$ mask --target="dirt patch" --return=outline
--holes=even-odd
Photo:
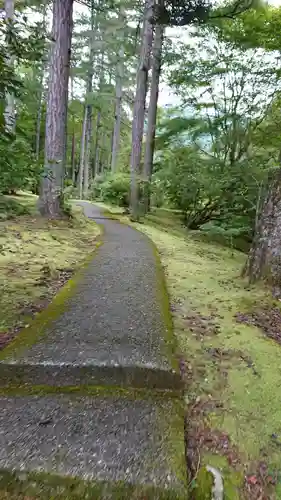
[[[205,316],[197,312],[193,312],[192,314],[183,314],[182,318],[187,329],[199,340],[203,339],[204,337],[216,335],[220,332],[220,326],[215,322],[214,315]]]
[[[187,461],[191,474],[195,474],[198,468],[198,457],[205,451],[211,452],[226,457],[230,466],[235,467],[240,464],[240,460],[238,450],[231,444],[230,439],[226,433],[210,428],[207,423],[207,418],[208,414],[222,408],[222,402],[213,399],[209,401],[199,402],[189,406],[186,418],[187,418],[187,432],[186,441]]]
[[[281,344],[281,310],[277,307],[272,308],[265,308],[256,310],[250,313],[237,313],[235,316],[237,322],[256,326],[262,330],[266,336],[272,339]]]
[[[267,465],[263,462],[260,462],[255,466],[254,473],[250,473],[245,476],[245,480],[244,484],[243,493],[246,500],[251,500],[255,499],[260,500],[272,500],[276,498],[273,492],[273,488],[277,483],[278,479],[276,475],[272,475],[269,473]]]
[[[236,359],[238,361],[243,361],[247,367],[252,370],[253,374],[256,376],[261,376],[257,370],[253,361],[249,355],[245,354],[242,350],[228,349],[224,349],[216,347],[208,347],[204,349],[212,359],[213,362],[223,374],[228,365],[227,363]]]

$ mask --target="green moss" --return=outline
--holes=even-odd
[[[73,215],[71,219],[66,218],[54,221],[41,217],[36,208],[37,196],[24,193],[15,197],[16,202],[28,208],[28,215],[19,215],[10,220],[0,220],[0,332],[5,333],[11,329],[23,327],[30,323],[30,316],[45,305],[52,297],[61,284],[65,270],[68,274],[74,271],[95,246],[95,240],[100,231],[96,223],[85,217],[80,206],[73,206]]]
[[[158,412],[158,417],[157,421],[158,427],[158,432],[165,437],[166,445],[167,449],[163,451],[166,455],[168,464],[171,470],[176,476],[184,491],[187,491],[187,469],[185,457],[184,432],[184,410],[183,401],[179,397],[176,401],[171,401],[170,412],[169,414],[168,406],[164,413],[161,411]]]
[[[173,322],[170,307],[170,299],[166,282],[166,280],[162,264],[160,255],[157,247],[151,239],[149,241],[152,246],[155,259],[156,267],[156,278],[157,294],[159,302],[161,305],[161,309],[163,320],[166,330],[166,336],[165,336],[167,352],[173,368],[177,371],[179,370],[178,363],[176,359],[176,355],[178,351],[178,348],[176,338],[174,334]]]
[[[47,328],[64,310],[68,300],[75,292],[76,288],[82,277],[86,268],[94,256],[97,249],[103,244],[101,240],[96,242],[96,246],[94,252],[87,256],[80,268],[75,274],[60,290],[46,309],[36,316],[29,327],[23,329],[11,343],[4,349],[0,353],[0,360],[6,359],[9,357],[18,355],[20,351],[35,343],[36,341],[46,333]]]
[[[156,390],[128,388],[123,388],[116,386],[96,386],[90,385],[68,386],[33,385],[9,384],[8,385],[0,387],[0,395],[10,396],[21,395],[40,395],[42,396],[50,394],[64,394],[76,396],[103,397],[113,397],[124,398],[134,400],[145,400],[162,401],[174,399],[178,399],[179,395],[178,391],[162,390]]]
[[[187,497],[170,490],[164,490],[156,487],[135,485],[131,485],[120,481],[115,483],[105,482],[98,482],[84,481],[76,478],[68,477],[62,477],[54,474],[32,473],[19,472],[14,474],[0,469],[0,492],[1,498],[14,499],[23,499],[28,498],[44,500],[79,500],[77,499],[116,500],[132,499],[139,500],[186,500]]]
[[[235,470],[231,467],[230,467],[226,458],[222,456],[209,453],[205,453],[204,458],[204,464],[207,465],[207,464],[218,469],[222,475],[224,491],[224,500],[240,500],[240,492],[244,482],[244,472]]]
[[[198,472],[197,477],[194,479],[192,492],[194,500],[212,500],[213,477],[211,473],[207,471],[205,467],[201,467],[201,468]]]

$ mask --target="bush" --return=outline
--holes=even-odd
[[[94,199],[98,199],[102,201],[110,203],[126,208],[129,206],[130,194],[130,175],[122,173],[117,174],[109,174],[105,176],[97,176],[94,181],[92,185],[91,197]]]
[[[0,195],[0,220],[3,220],[23,215],[29,215],[30,211],[28,207],[15,200],[8,198],[4,196]]]
[[[35,192],[39,181],[42,168],[42,166],[36,163],[28,145],[22,137],[12,139],[12,140],[2,135],[0,142],[0,169],[1,173],[0,184],[0,192],[8,194],[13,193],[20,189],[31,189]]]

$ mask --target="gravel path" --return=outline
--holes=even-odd
[[[81,203],[87,216],[102,224],[104,229],[103,241],[92,261],[85,269],[74,294],[68,301],[62,313],[33,345],[4,359],[0,364],[0,469],[19,474],[20,482],[24,471],[27,484],[34,488],[34,476],[29,477],[28,472],[40,471],[96,481],[91,487],[98,488],[99,493],[86,496],[82,492],[80,498],[96,498],[102,500],[121,498],[174,499],[184,500],[187,496],[181,392],[165,390],[181,388],[180,375],[171,368],[164,339],[166,334],[161,301],[157,294],[157,273],[153,247],[145,235],[123,224],[104,218],[98,209],[89,203]],[[136,487],[139,493],[123,496],[123,485]],[[145,485],[160,488],[159,493],[145,494]],[[52,484],[52,475],[44,479],[45,483]],[[74,385],[80,394],[71,392]],[[75,498],[63,494],[58,498]],[[131,389],[120,391],[116,386]],[[136,387],[150,390],[135,391]],[[96,393],[90,391],[94,384]],[[7,386],[2,394],[1,386]],[[70,386],[70,392],[64,386]]]
[[[157,294],[157,275],[155,258],[152,245],[146,236],[130,227],[104,217],[98,208],[87,202],[80,202],[87,216],[102,224],[104,231],[102,238],[103,243],[87,268],[74,296],[69,300],[63,313],[48,329],[47,334],[21,354],[4,361],[6,367],[1,378],[11,378],[14,374],[27,382],[41,377],[40,383],[46,383],[46,377],[53,385],[57,380],[58,385],[75,384],[77,368],[84,367],[85,383],[112,384],[115,378],[118,385],[147,386],[170,388],[179,384],[179,376],[172,370],[165,341],[167,333],[163,318],[162,305]],[[21,371],[17,373],[11,365],[15,363],[21,366]],[[24,375],[24,369],[29,366],[29,370]],[[81,379],[77,379],[77,384],[81,383]]]

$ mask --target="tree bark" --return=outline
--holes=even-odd
[[[72,183],[74,186],[75,182],[75,132],[73,128],[72,136],[71,153],[71,171]]]
[[[81,143],[80,161],[79,176],[79,199],[82,199],[83,195],[84,174],[85,156],[86,135],[87,131],[87,118],[88,108],[86,104],[84,107],[84,114],[82,130]]]
[[[93,106],[92,101],[87,103],[87,115],[85,144],[84,167],[83,196],[87,199],[89,186],[90,161],[92,133],[92,124],[93,114],[92,110]],[[95,28],[96,28],[95,18],[94,1],[92,0],[91,5],[91,28],[90,45],[89,64],[89,68],[87,80],[87,98],[92,95],[93,87],[93,77],[94,69],[93,70],[94,59]]]
[[[94,177],[99,174],[99,134],[101,118],[101,113],[99,109],[98,111],[96,125],[95,141],[94,158]]]
[[[100,147],[99,146],[100,134],[99,134],[101,123],[101,109],[98,109],[96,125],[95,143],[94,156],[95,160],[94,161],[94,176],[98,174],[99,172],[99,158],[100,150],[99,152]],[[104,79],[104,49],[101,54],[101,61],[99,85],[99,91],[101,91],[103,87]]]
[[[147,129],[145,145],[144,168],[145,187],[144,194],[144,211],[147,212],[150,207],[150,202],[151,180],[153,169],[153,160],[155,145],[155,135],[156,127],[157,109],[159,90],[159,85],[161,69],[161,61],[164,30],[164,25],[157,24],[155,31],[155,35],[153,47],[152,75],[151,79],[150,102],[149,101],[148,116]]]
[[[15,97],[13,93],[6,93],[6,104],[4,116],[5,120],[5,127],[7,132],[11,133],[15,133],[16,120],[15,119]],[[7,29],[9,30],[12,28],[14,20],[14,0],[5,0],[5,18],[7,25]],[[15,61],[15,57],[10,50],[9,36],[8,35],[7,46],[7,57],[6,55],[7,64],[12,68],[14,68]]]
[[[261,209],[257,208],[257,214],[254,240],[245,266],[242,274],[248,276],[250,284],[264,278],[272,287],[273,295],[277,297],[281,297],[281,167],[270,176],[267,186],[264,189],[266,192],[261,205]]]
[[[75,115],[73,111],[72,118],[72,131],[71,152],[71,175],[73,187],[75,185],[76,175],[76,170],[75,172],[76,166],[75,157],[76,151],[76,147],[75,126]],[[70,79],[71,99],[72,104],[74,101],[74,77],[75,76],[71,75]]]
[[[39,160],[40,152],[41,127],[43,105],[44,89],[43,85],[44,75],[46,68],[46,61],[47,60],[43,59],[40,70],[39,79],[38,105],[36,121],[36,128],[35,151],[35,156],[37,161]],[[47,29],[47,0],[44,0],[43,5],[43,11],[42,16],[44,34]]]
[[[145,6],[141,51],[139,66],[137,73],[136,93],[135,96],[133,113],[132,134],[131,169],[131,187],[130,206],[132,219],[138,220],[139,216],[139,182],[141,158],[143,136],[146,98],[147,90],[148,74],[150,63],[150,59],[153,35],[153,29],[150,20],[153,16],[153,10],[154,0],[147,0]]]
[[[42,214],[54,218],[60,216],[62,212],[61,202],[62,198],[64,167],[66,146],[68,91],[68,87],[70,64],[71,42],[72,32],[73,0],[53,0],[53,28],[52,33],[53,45],[51,50],[46,118],[45,147],[45,157],[44,172],[41,183],[41,190],[39,202],[39,209]]]
[[[118,58],[116,80],[116,95],[115,112],[115,116],[112,147],[111,162],[111,171],[114,173],[116,169],[118,157],[120,140],[121,123],[122,105],[123,90],[124,68],[124,30],[122,27],[122,37],[120,41],[121,45],[118,54]],[[125,14],[124,13],[124,7],[120,6],[119,19],[120,23],[124,23]]]
[[[40,75],[40,80],[39,85],[40,83],[39,99],[39,103],[37,112],[36,123],[36,132],[35,151],[35,156],[37,161],[39,160],[40,152],[40,148],[41,128],[42,115],[43,101],[43,69]]]

